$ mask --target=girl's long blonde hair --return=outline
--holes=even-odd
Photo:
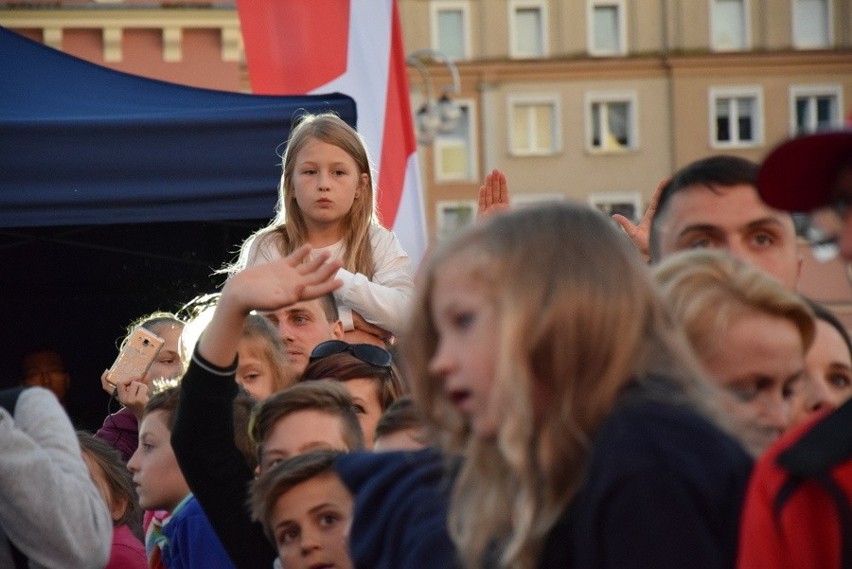
[[[702,401],[705,387],[683,333],[675,326],[659,299],[646,270],[632,247],[604,216],[584,206],[552,203],[497,215],[442,246],[431,258],[422,274],[403,354],[413,381],[413,394],[447,454],[463,454],[466,460],[456,479],[450,509],[449,530],[467,567],[481,567],[485,553],[497,548],[501,567],[534,567],[547,534],[582,484],[590,443],[604,418],[610,413],[623,389],[633,381],[640,382],[651,374],[663,374],[680,387],[679,402]],[[429,374],[429,364],[440,340],[432,316],[432,293],[437,276],[444,271],[464,271],[489,295],[498,315],[498,339],[493,347],[496,368],[491,401],[502,401],[502,422],[494,441],[472,435],[464,419],[444,394],[442,378]]]
[[[279,196],[275,217],[268,225],[251,236],[243,243],[238,262],[228,269],[235,272],[247,266],[253,254],[265,246],[274,245],[284,257],[307,242],[307,225],[296,201],[293,177],[297,155],[309,141],[314,139],[339,147],[352,157],[358,169],[358,175],[366,174],[368,179],[344,220],[344,239],[343,267],[349,271],[362,273],[372,280],[375,268],[369,231],[371,225],[379,223],[375,202],[374,179],[369,155],[362,137],[350,126],[337,115],[331,113],[303,114],[291,132],[283,158],[283,168],[279,186]]]

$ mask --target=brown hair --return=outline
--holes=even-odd
[[[373,380],[381,407],[383,411],[392,403],[404,394],[404,388],[399,378],[392,367],[378,367],[363,361],[348,352],[344,352],[323,357],[311,362],[304,371],[301,381],[320,379],[330,379],[343,382],[353,379],[363,378]]]
[[[138,497],[132,479],[132,475],[128,469],[119,452],[104,441],[85,431],[77,431],[77,436],[83,453],[91,459],[102,471],[112,500],[126,505],[121,516],[112,522],[115,528],[126,524],[139,539],[143,539],[142,528],[142,511],[138,503]],[[108,505],[112,510],[112,504]]]
[[[274,530],[270,524],[270,519],[279,498],[296,486],[312,478],[327,474],[337,475],[334,466],[336,459],[344,453],[337,451],[320,450],[310,452],[292,457],[262,472],[250,487],[248,504],[253,520],[260,522],[268,539],[275,545]]]
[[[262,453],[262,444],[275,425],[283,418],[295,412],[305,410],[314,410],[321,411],[340,418],[343,429],[343,439],[349,450],[360,450],[364,448],[364,440],[360,425],[353,409],[351,396],[343,386],[332,382],[312,381],[298,384],[283,391],[272,395],[256,405],[252,412],[249,424],[249,434],[258,450],[258,462]]]
[[[177,415],[176,411],[180,397],[180,386],[170,387],[152,395],[145,406],[144,415],[146,416],[155,411],[162,411],[165,415],[165,423],[169,430],[172,432]]]
[[[424,427],[424,423],[423,418],[412,398],[407,395],[396,400],[385,410],[376,426],[375,439],[395,433],[411,429],[420,429]]]

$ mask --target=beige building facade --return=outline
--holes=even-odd
[[[639,217],[659,181],[689,162],[712,154],[729,153],[760,161],[776,143],[795,133],[842,125],[852,117],[852,0],[398,0],[407,54],[427,53],[409,68],[413,110],[427,103],[430,82],[434,95],[453,90],[452,73],[440,54],[451,58],[460,78],[459,92],[449,95],[459,106],[460,119],[421,136],[420,155],[430,239],[438,239],[471,221],[478,187],[486,172],[496,167],[506,172],[516,204],[549,199],[574,199]],[[96,63],[137,74],[193,86],[250,92],[235,3],[183,0],[178,2],[54,0],[0,4],[0,23],[34,39]],[[852,297],[841,265],[813,264],[804,246],[808,276],[804,290],[849,312]]]

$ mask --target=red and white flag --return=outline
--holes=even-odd
[[[365,140],[378,171],[378,206],[383,224],[393,230],[416,266],[427,247],[422,196],[399,15],[396,0],[237,0],[252,89],[256,94],[318,94],[338,91],[351,96],[356,102],[358,114],[358,130]]]

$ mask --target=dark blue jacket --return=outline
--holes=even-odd
[[[625,569],[653,567],[657,569],[723,569],[735,566],[740,513],[752,461],[740,445],[687,406],[664,402],[672,397],[664,380],[650,379],[651,387],[635,385],[628,389],[611,414],[604,420],[593,441],[584,484],[550,534],[539,564],[541,568]]]
[[[338,473],[351,492],[356,496],[354,517],[350,535],[350,549],[356,569],[451,569],[457,566],[455,548],[447,532],[447,512],[450,484],[447,478],[444,459],[431,449],[413,452],[356,453],[342,456],[337,463]]]

